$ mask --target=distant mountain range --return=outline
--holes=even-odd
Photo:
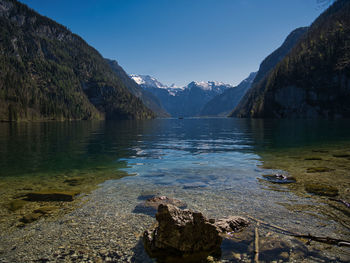
[[[339,0],[318,17],[308,30],[297,40],[285,57],[262,76],[260,81],[255,83],[230,116],[260,118],[350,118],[350,112],[350,27],[350,0]]]
[[[231,85],[213,81],[203,82],[197,82],[193,81],[184,87],[168,86],[164,85],[154,78],[146,75],[136,75],[134,74],[130,77],[145,90],[150,92],[157,97],[166,111],[174,117],[188,117],[199,116],[204,105],[217,95],[222,94],[227,89],[232,88]]]
[[[184,87],[168,86],[161,83],[153,77],[141,75],[128,75],[116,61],[105,59],[79,36],[71,32],[65,27],[46,17],[40,15],[25,5],[15,0],[0,0],[0,121],[73,120],[114,119],[141,119],[159,117],[224,116],[255,118],[350,118],[350,0],[337,0],[309,27],[299,28],[290,33],[282,45],[262,62],[257,73],[253,73],[236,87],[219,82],[192,82]]]
[[[105,59],[79,36],[70,32],[67,28],[46,17],[40,15],[20,2],[13,0],[0,0],[0,121],[70,120],[93,119],[132,119],[151,118],[155,116],[142,102],[127,89],[126,85],[127,78],[123,79],[117,76]]]
[[[281,46],[267,57],[261,64],[258,73],[253,73],[236,87],[217,82],[192,82],[184,88],[179,89],[165,86],[149,76],[132,76],[144,89],[153,93],[169,113],[174,116],[223,116],[257,118],[350,118],[350,112],[350,14],[350,0],[337,0],[309,27],[302,27],[291,32]]]
[[[168,112],[163,108],[159,100],[150,92],[141,88],[142,87],[130,77],[118,63],[118,62],[114,60],[106,59],[106,60],[116,74],[130,92],[138,98],[140,98],[146,107],[150,109],[155,113],[157,117],[168,117],[170,116]]]
[[[133,80],[142,87],[144,91],[148,91],[158,98],[161,104],[172,116],[177,117],[182,116],[186,117],[195,116],[208,116],[212,117],[219,116],[223,117],[231,114],[233,110],[239,104],[246,94],[252,94],[251,86],[256,87],[292,49],[299,41],[301,37],[306,34],[308,27],[302,27],[291,32],[282,45],[265,59],[261,64],[258,72],[252,73],[236,87],[219,82],[192,82],[186,86],[180,88],[173,85],[169,87],[163,84],[153,77],[145,75],[130,75]]]

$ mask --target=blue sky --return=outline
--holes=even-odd
[[[73,32],[81,36],[105,57],[117,60],[122,67],[129,73],[152,75],[165,84],[185,85],[193,80],[200,81],[216,80],[232,84],[237,84],[252,72],[257,70],[261,61],[281,44],[288,34],[297,27],[310,25],[313,20],[326,8],[313,0],[20,0],[30,7],[42,14],[49,17],[66,26]]]

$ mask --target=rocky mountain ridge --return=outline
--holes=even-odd
[[[222,93],[227,89],[232,88],[231,85],[220,82],[213,81],[203,82],[199,82],[193,81],[184,87],[168,86],[161,83],[153,77],[142,75],[134,75],[130,75],[143,89],[150,92],[158,98],[164,108],[174,117],[190,117],[199,116],[202,109],[205,104],[214,97]]]

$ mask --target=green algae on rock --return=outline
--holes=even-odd
[[[4,205],[10,212],[14,212],[20,209],[24,206],[26,202],[23,200],[13,200],[8,203]]]
[[[59,209],[59,207],[51,206],[43,206],[45,207],[41,207],[35,210],[34,209],[34,213],[39,213],[44,215],[49,214],[58,209]]]
[[[311,168],[307,168],[307,173],[320,173],[333,171],[334,170],[326,167],[309,167]]]
[[[34,192],[28,193],[24,195],[24,200],[29,201],[35,201],[33,202],[40,201],[49,201],[47,202],[64,201],[69,202],[73,201],[74,197],[80,193],[76,191],[56,191],[50,190],[52,191],[46,191]]]
[[[39,213],[29,213],[31,214],[24,215],[20,220],[20,222],[27,224],[27,223],[31,223],[37,220],[41,217],[42,217],[43,214]]]
[[[313,156],[309,156],[311,157],[307,157],[303,160],[308,161],[319,160],[323,160],[322,159],[321,157]]]
[[[340,158],[349,158],[350,156],[350,154],[342,153],[338,154],[333,154],[333,157]]]
[[[70,186],[77,186],[82,184],[84,180],[83,178],[72,178],[64,180],[64,183],[66,183]]]
[[[333,197],[338,195],[339,190],[335,187],[323,184],[308,184],[306,185],[305,186],[305,190],[309,193],[322,196],[326,196]]]

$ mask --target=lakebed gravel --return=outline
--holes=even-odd
[[[155,225],[155,218],[149,215],[135,212],[135,208],[145,199],[141,197],[155,195],[164,195],[184,201],[190,209],[201,211],[208,217],[217,218],[232,215],[252,215],[271,223],[290,229],[306,233],[320,233],[337,232],[338,225],[309,214],[288,209],[276,204],[278,199],[282,202],[293,201],[306,206],[314,205],[311,200],[302,200],[285,192],[271,191],[265,192],[265,196],[261,199],[261,192],[250,190],[251,186],[238,183],[233,187],[229,186],[218,191],[209,187],[196,186],[190,189],[180,186],[155,185],[151,182],[148,182],[137,176],[103,182],[98,189],[79,199],[80,204],[73,210],[55,217],[44,217],[21,228],[16,228],[0,234],[0,262],[154,262],[145,252],[141,238],[144,231]],[[310,246],[303,242],[276,233],[272,233],[267,229],[259,229],[261,236],[261,243],[266,242],[268,249],[280,248],[277,262],[318,262],[322,260],[330,260],[336,262],[345,262],[349,257],[348,251],[328,246],[321,246],[315,243]],[[223,242],[224,249],[222,262],[251,262],[252,248],[252,236],[250,232],[238,242],[246,247],[243,251],[234,242]],[[249,195],[249,202],[244,197]],[[279,213],[274,212],[278,208]]]

